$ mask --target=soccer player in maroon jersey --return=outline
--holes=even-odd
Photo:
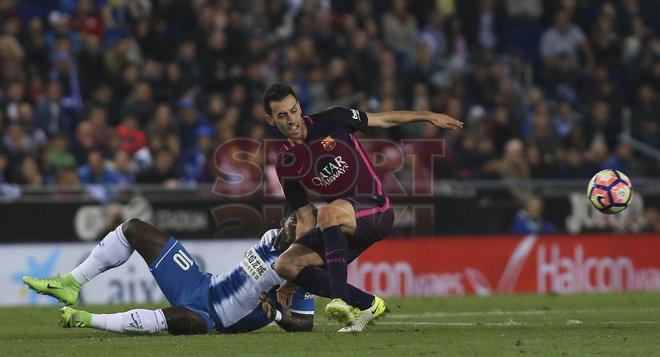
[[[441,128],[459,129],[463,126],[461,122],[443,114],[428,112],[398,111],[375,113],[367,113],[352,109],[335,107],[316,114],[304,115],[293,89],[283,84],[273,84],[264,92],[263,101],[267,122],[278,128],[287,140],[278,156],[276,170],[288,204],[296,213],[298,221],[296,234],[298,239],[273,265],[280,276],[290,282],[281,287],[278,297],[285,301],[297,285],[316,295],[332,298],[325,310],[329,317],[345,325],[339,332],[359,332],[371,320],[381,315],[386,308],[383,300],[347,284],[347,265],[371,245],[387,236],[392,231],[394,216],[389,197],[383,190],[381,182],[354,133],[359,130],[366,131],[370,127],[386,128],[402,124],[425,121]],[[327,201],[314,216],[308,196]]]

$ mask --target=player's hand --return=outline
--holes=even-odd
[[[275,319],[275,311],[276,311],[269,299],[267,295],[262,293],[260,298],[261,302],[262,309],[263,309],[267,317],[272,321]]]
[[[447,115],[439,113],[432,113],[428,119],[428,123],[429,122],[437,127],[445,129],[453,130],[462,129],[464,124],[460,121],[453,118]]]
[[[296,285],[287,281],[282,284],[276,291],[278,301],[283,307],[288,309],[291,306],[294,293],[295,293],[298,288]]]

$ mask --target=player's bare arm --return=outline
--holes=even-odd
[[[389,111],[391,112],[367,113],[369,127],[373,127],[388,128],[393,126],[397,126],[409,123],[420,122],[428,122],[440,128],[454,130],[463,128],[463,123],[445,114],[426,111]]]
[[[261,300],[262,308],[270,320],[274,322],[283,329],[288,332],[295,332],[312,331],[313,327],[313,314],[301,314],[293,312],[289,314],[281,312],[275,308],[275,303],[271,301],[266,294],[261,294]]]
[[[277,301],[285,308],[289,308],[291,306],[293,297],[295,293],[299,288],[296,284],[289,281],[285,281],[284,283],[280,285],[276,292]]]

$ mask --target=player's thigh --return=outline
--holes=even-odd
[[[322,230],[332,226],[339,225],[344,233],[352,235],[355,233],[356,225],[355,207],[352,203],[343,199],[337,199],[318,209],[317,218],[317,223]]]
[[[161,290],[171,305],[175,306],[184,305],[193,305],[201,308],[205,308],[206,301],[197,298],[198,295],[208,294],[207,275],[201,272],[197,264],[190,253],[174,237],[170,239],[159,254],[149,266],[151,272]]]
[[[197,313],[185,307],[179,306],[169,307],[162,310],[165,316],[169,332],[174,335],[195,334],[206,334],[208,331],[207,321]]]
[[[357,227],[354,236],[348,240],[348,251],[347,256],[348,262],[351,262],[372,245],[377,242],[383,239],[392,232],[394,224],[394,210],[390,208],[382,212],[377,212],[357,219]]]
[[[302,237],[295,242],[278,258],[284,265],[295,266],[300,268],[311,265],[314,266],[321,266],[325,264],[322,257],[321,253],[324,255],[325,248],[319,230],[319,240],[315,234],[314,239],[309,239],[310,235],[306,235]]]

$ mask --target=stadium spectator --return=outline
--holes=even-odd
[[[141,127],[145,127],[152,118],[156,105],[153,101],[152,88],[148,82],[144,81],[136,83],[132,92],[123,103],[121,112],[125,115],[135,116],[139,121]]]
[[[137,178],[137,183],[150,184],[162,184],[169,188],[178,186],[178,175],[176,171],[174,153],[167,149],[161,149],[155,153],[155,157],[153,166],[145,170],[138,173]]]
[[[20,184],[34,186],[40,186],[44,184],[44,179],[40,172],[37,161],[34,157],[28,157],[25,158],[22,162],[21,170],[16,181]]]
[[[104,108],[100,107],[94,107],[90,108],[87,120],[90,124],[91,128],[91,133],[93,144],[97,149],[106,151],[110,149],[110,142],[114,133],[112,129],[108,126],[107,114]]]
[[[205,126],[199,126],[196,131],[196,142],[195,146],[186,151],[183,152],[181,158],[181,165],[183,169],[184,180],[191,182],[203,181],[202,177],[207,164],[206,161],[210,156],[210,152],[214,150],[212,137],[213,135],[213,129],[209,126],[203,125]]]
[[[145,133],[141,130],[136,117],[130,114],[125,116],[121,124],[117,126],[117,134],[119,138],[121,149],[131,156],[134,154],[146,145],[146,140]]]
[[[134,166],[127,152],[122,150],[119,150],[115,152],[112,164],[113,168],[116,173],[117,177],[117,184],[123,187],[127,187],[136,183],[135,171]]]
[[[79,168],[78,173],[78,177],[81,183],[86,184],[119,184],[119,178],[116,172],[107,166],[103,157],[100,151],[91,151],[88,155],[87,163]]]
[[[551,69],[557,66],[557,62],[562,58],[566,58],[571,67],[575,67],[579,66],[579,51],[582,51],[586,59],[587,66],[592,66],[594,61],[592,50],[583,32],[578,26],[571,23],[570,13],[564,9],[557,11],[555,16],[553,26],[546,30],[542,36],[540,46],[540,52],[543,58],[544,64]]]
[[[657,93],[650,85],[642,85],[639,89],[637,104],[633,107],[631,116],[632,122],[632,130],[633,136],[648,144],[660,149],[660,117],[658,113],[660,113],[660,102],[657,97]]]
[[[183,151],[190,149],[196,141],[196,136],[197,128],[205,123],[203,114],[198,112],[196,106],[194,98],[190,97],[185,97],[180,100],[178,104],[179,111],[178,124],[179,135]]]
[[[94,0],[77,0],[77,7],[69,19],[69,27],[73,30],[81,34],[82,37],[93,36],[100,39],[103,35],[104,30],[103,21],[100,12],[95,7]]]
[[[384,14],[382,19],[383,27],[383,34],[385,43],[395,49],[398,55],[402,57],[407,61],[413,57],[417,41],[418,29],[417,19],[409,12],[408,5],[406,0],[394,0],[391,9]]]
[[[61,133],[71,133],[74,125],[73,116],[62,106],[62,91],[60,82],[56,81],[50,81],[47,86],[46,93],[38,98],[36,103],[35,112],[37,124],[50,138],[56,134]]]
[[[593,168],[585,160],[585,155],[577,148],[573,146],[570,146],[565,148],[560,152],[559,159],[556,169],[556,177],[562,179],[576,179],[588,177],[594,173]]]
[[[498,167],[500,176],[504,179],[515,198],[522,202],[526,202],[531,194],[529,183],[525,183],[531,177],[529,164],[525,155],[525,147],[523,142],[518,139],[511,139],[505,146],[503,157]]]
[[[467,122],[465,133],[432,133],[422,126],[378,132],[378,137],[394,139],[417,137],[446,139],[448,152],[436,177],[471,179],[512,177],[575,178],[610,162],[645,175],[657,175],[656,162],[644,159],[619,142],[619,134],[629,132],[633,139],[660,149],[660,125],[657,118],[660,83],[660,56],[656,4],[648,2],[505,1],[442,2],[397,0],[390,2],[355,1],[293,2],[215,2],[208,0],[190,2],[106,1],[31,2],[28,11],[21,2],[4,3],[0,41],[0,132],[7,161],[5,181],[18,184],[25,157],[33,157],[37,164],[27,163],[28,171],[36,167],[45,184],[74,183],[69,170],[86,163],[90,152],[97,150],[114,157],[116,148],[126,151],[137,172],[152,170],[157,154],[166,149],[173,157],[175,178],[212,183],[212,150],[196,151],[199,131],[212,130],[213,146],[238,136],[247,137],[262,118],[258,96],[268,84],[278,81],[293,83],[306,111],[320,111],[331,105],[351,106],[365,110],[425,109],[444,112]],[[501,163],[512,163],[506,144],[516,139],[523,140],[513,175],[505,172]],[[193,179],[180,164],[192,152],[201,159],[192,171],[207,173]]]
[[[644,213],[641,231],[645,232],[654,233],[660,233],[660,210],[654,207],[649,207]]]
[[[61,169],[74,168],[76,165],[76,160],[69,150],[69,144],[68,137],[63,134],[59,134],[52,138],[47,149],[45,168],[46,172],[50,175],[57,174]]]
[[[519,211],[515,216],[512,229],[512,234],[548,234],[555,233],[556,230],[553,224],[543,219],[543,207],[542,200],[537,197],[530,197],[525,204],[524,209]]]

